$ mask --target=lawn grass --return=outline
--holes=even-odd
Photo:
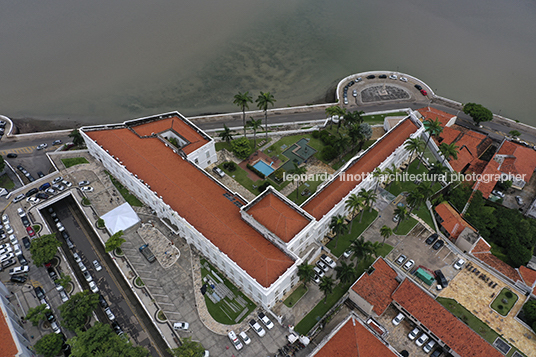
[[[293,144],[303,138],[308,138],[309,140],[308,145],[317,151],[313,156],[321,160],[321,158],[319,154],[322,149],[324,145],[320,139],[313,138],[311,133],[306,134],[302,134],[296,135],[286,136],[282,138],[270,146],[268,149],[264,150],[264,153],[271,157],[276,157],[283,162],[288,161],[288,158],[282,154],[286,150]],[[282,149],[281,147],[285,145],[287,146]]]
[[[215,143],[215,147],[216,151],[219,151],[225,148],[226,149],[230,152],[232,152],[231,145],[231,144],[224,141],[222,142],[217,142]],[[266,140],[264,136],[260,138],[257,132],[257,144],[259,144],[262,140]],[[253,149],[254,145],[254,140],[252,139],[248,139],[252,150],[255,150],[259,148]],[[242,136],[240,135],[236,135],[235,134],[234,139],[240,138]],[[268,142],[269,142],[273,139],[269,138],[268,138]]]
[[[409,216],[399,224],[398,229],[394,230],[394,234],[399,235],[407,235],[414,227],[418,222],[417,220]]]
[[[391,183],[388,191],[394,195],[397,196],[403,192],[410,192],[414,190],[418,185],[412,181],[405,181],[399,180]],[[414,175],[419,174],[428,173],[428,169],[421,163],[419,167],[419,160],[415,159],[409,166],[407,170],[408,175]],[[436,182],[432,187],[434,193],[441,189],[441,183]]]
[[[8,190],[13,189],[15,186],[13,181],[9,178],[7,174],[4,174],[0,176],[0,187],[2,187]]]
[[[420,208],[418,210],[416,209],[411,212],[416,215],[427,223],[431,228],[435,229],[435,227],[432,216],[429,209],[427,208],[425,204],[422,204]]]
[[[301,334],[306,335],[315,325],[341,298],[345,294],[355,281],[353,281],[347,284],[339,284],[335,286],[332,293],[327,297],[326,304],[323,298],[295,327],[295,331]],[[356,271],[359,278],[370,266],[374,262],[375,258],[371,256],[368,260],[363,260],[357,264]],[[380,249],[378,255],[384,257],[394,248],[386,243]]]
[[[361,117],[364,119],[364,122],[372,125],[377,124],[383,124],[384,122],[385,117],[390,116],[405,116],[409,115],[405,112],[395,112],[391,113],[384,114],[370,115],[366,115]]]
[[[353,240],[359,237],[366,228],[375,220],[378,215],[377,211],[373,209],[370,213],[368,209],[364,210],[361,224],[359,221],[362,213],[357,214],[353,221],[352,227],[352,231],[347,234],[343,235],[338,238],[338,243],[336,248],[336,239],[332,239],[326,246],[330,249],[331,253],[337,257],[340,257],[350,246]]]
[[[110,178],[110,179],[116,188],[126,201],[132,206],[142,207],[143,203],[135,196],[129,192],[127,188],[126,188],[114,177],[108,172],[106,172]]]
[[[290,181],[284,181],[280,186],[274,181],[270,179],[260,180],[254,181],[248,177],[248,173],[243,169],[237,165],[236,170],[231,172],[224,168],[222,162],[218,167],[244,187],[255,195],[257,195],[261,192],[257,189],[265,182],[267,182],[271,185],[277,190],[283,189],[286,185],[290,184]]]
[[[494,300],[491,305],[492,309],[499,313],[499,314],[503,316],[507,316],[510,311],[513,307],[519,298],[517,295],[507,288],[503,288]],[[505,299],[509,302],[505,303],[501,300]],[[511,297],[506,296],[511,294]]]
[[[283,303],[289,308],[293,306],[305,295],[308,290],[302,283],[300,286],[296,288],[296,289]]]
[[[323,181],[322,180],[318,180],[316,181],[308,181],[304,183],[300,184],[299,188],[297,190],[295,189],[286,197],[298,205],[300,205],[313,194],[314,194],[317,188]],[[310,190],[310,194],[306,195],[301,195],[301,193],[306,189]],[[295,186],[297,184],[295,183],[290,183]],[[296,194],[298,190],[299,194]]]
[[[69,158],[61,159],[62,162],[65,166],[67,168],[77,165],[81,164],[85,164],[89,163],[87,159],[83,157],[77,157],[73,158]]]
[[[212,289],[209,287],[205,296],[205,301],[210,315],[218,322],[228,325],[233,325],[239,323],[251,313],[257,306],[233,284],[227,279],[209,263],[205,259],[201,259],[200,262],[202,267],[201,268],[202,278],[209,275],[215,280],[212,274],[216,273],[220,277],[227,288],[237,297],[241,297],[246,303],[246,307],[242,307],[237,311],[235,311],[229,307],[229,304],[237,305],[236,299],[231,300],[228,296],[216,303],[212,302],[208,296],[208,294]],[[209,274],[209,270],[204,267],[205,263],[213,272]],[[248,311],[244,313],[243,310],[247,308]],[[237,318],[241,315],[240,319]]]

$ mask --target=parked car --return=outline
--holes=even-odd
[[[435,233],[433,234],[426,239],[425,243],[429,245],[433,244],[437,239],[439,234]]]
[[[429,337],[429,336],[424,333],[415,341],[416,345],[420,347],[421,346],[427,341],[428,341]]]
[[[29,197],[37,193],[38,193],[39,190],[37,188],[34,188],[30,189],[30,190],[26,192],[25,196],[28,197]]]
[[[18,155],[15,153],[8,153],[7,156],[9,158],[16,158]]]
[[[343,255],[344,258],[348,258],[352,255],[352,251],[350,250],[348,250],[344,252]]]
[[[52,329],[55,332],[53,333],[60,334],[61,332],[61,330],[57,322],[55,321],[50,324]]]
[[[443,351],[441,348],[439,348],[435,350],[430,356],[431,357],[440,357],[442,355]]]
[[[58,140],[53,141],[52,145],[54,145],[52,146],[58,145],[62,143],[62,141],[58,139]]]
[[[434,340],[430,340],[427,344],[423,346],[423,350],[426,354],[430,353],[431,350],[435,347],[436,343]]]
[[[47,270],[48,273],[50,277],[53,282],[58,279],[58,276],[55,270],[53,269],[55,268],[49,267]]]
[[[28,218],[26,217],[28,216],[25,216],[21,217],[21,220],[23,224],[25,227],[29,227],[31,224]]]
[[[62,180],[62,184],[67,187],[71,187],[72,185],[72,183],[68,181],[64,180]]]
[[[80,186],[80,187],[89,185],[90,183],[89,181],[85,180],[81,181],[77,184]]]
[[[330,257],[325,254],[322,254],[320,257],[321,260],[327,265],[332,268],[334,268],[336,267],[336,263]]]
[[[108,304],[103,295],[99,295],[99,303],[102,308],[107,308],[108,306]]]
[[[419,328],[415,328],[408,334],[408,338],[412,341],[416,338],[421,331],[420,332]]]
[[[92,281],[90,282],[89,283],[90,290],[94,293],[96,293],[100,290],[99,289],[97,285],[94,281]]]
[[[15,276],[11,276],[10,281],[16,283],[25,283],[27,279],[25,276],[13,275]]]
[[[329,269],[329,267],[323,262],[319,260],[319,261],[316,262],[316,266],[320,268],[325,272],[327,272]]]
[[[60,232],[64,231],[65,229],[62,223],[61,222],[57,222],[56,225],[56,226]]]
[[[44,191],[52,186],[51,185],[49,182],[47,182],[43,184],[39,187],[39,191]]]
[[[109,320],[111,321],[115,320],[115,315],[114,315],[109,307],[106,307],[108,308],[104,308],[106,309],[104,310]]]
[[[378,76],[378,78],[383,79],[387,78],[387,75],[383,74],[382,74]]]
[[[398,314],[394,317],[396,318],[393,318],[392,322],[394,326],[398,326],[403,319],[404,321],[405,316],[401,313]]]
[[[261,321],[269,330],[273,328],[274,326],[270,319],[263,313],[261,311],[258,315],[258,317]]]
[[[112,324],[112,327],[115,333],[120,336],[124,334],[123,330],[117,322],[118,321],[114,321]]]
[[[66,238],[65,239],[66,243],[69,249],[73,249],[74,248],[74,244],[70,238],[68,237]]]
[[[57,177],[53,179],[53,183],[55,184],[62,181],[63,179],[64,178],[60,176],[58,177]]]
[[[215,174],[221,178],[225,177],[225,173],[219,168],[218,167],[214,167],[212,170],[214,174]]]
[[[35,286],[34,291],[38,299],[40,299],[40,300],[45,298],[45,293],[42,287],[36,287]]]
[[[29,266],[27,265],[23,265],[25,266],[21,266],[13,268],[9,270],[9,274],[12,275],[28,273],[29,271]]]
[[[396,260],[395,262],[399,265],[402,265],[404,263],[407,258],[405,255],[401,254]]]
[[[423,89],[421,89],[420,92],[423,96],[427,96],[427,91]]]
[[[240,338],[241,338],[245,345],[249,345],[251,342],[251,340],[244,331],[243,331],[239,333]]]
[[[374,79],[375,77],[375,75],[371,75],[373,74],[369,75],[365,78],[370,79]]]
[[[515,199],[518,204],[519,205],[523,205],[524,202],[521,196],[515,196]]]
[[[23,254],[19,254],[21,255],[17,255],[17,258],[20,264],[23,265],[27,265],[28,263],[27,259],[25,258]]]
[[[25,213],[23,208],[19,207],[18,209],[17,207],[17,214],[20,216],[18,217],[22,217],[26,215],[26,213]]]
[[[249,324],[254,331],[256,332],[259,337],[263,337],[265,335],[265,331],[261,326],[255,319],[251,319],[249,322]]]
[[[85,266],[82,261],[80,261],[78,262],[79,268],[80,268],[82,272],[86,272],[87,268]]]
[[[325,274],[324,270],[320,268],[317,266],[315,266],[314,269],[313,269],[316,274],[319,278],[322,278]]]
[[[63,303],[64,302],[65,302],[69,300],[69,298],[67,294],[64,290],[61,290],[59,293],[60,297]]]
[[[236,350],[241,350],[243,347],[242,343],[240,341],[234,332],[235,331],[229,331],[228,334],[228,336]]]
[[[77,263],[81,262],[81,259],[79,255],[77,254],[79,253],[74,252],[73,255],[74,258]]]
[[[392,75],[389,76],[389,79],[396,80],[398,79],[397,75],[392,74]]]
[[[40,199],[36,197],[29,197],[27,198],[27,202],[29,202],[29,203],[34,205],[40,202]]]
[[[176,330],[188,330],[189,326],[189,323],[187,322],[177,322],[173,324],[173,328]]]
[[[404,264],[403,268],[408,271],[414,266],[415,262],[411,259],[409,260]]]
[[[399,80],[403,82],[407,82],[409,80],[405,77],[400,77]]]
[[[82,190],[80,191],[87,192],[93,192],[94,190],[94,188],[90,186],[86,186],[79,188]]]
[[[435,250],[439,250],[442,246],[443,248],[444,242],[443,240],[439,240],[431,247]]]
[[[315,284],[319,284],[321,280],[319,276],[315,274],[312,280]]]
[[[422,86],[421,86],[418,84],[417,83],[414,87],[418,90],[420,90],[418,91],[422,90]]]
[[[101,271],[102,269],[102,267],[98,261],[99,260],[94,260],[93,263],[94,266],[96,271]]]
[[[9,259],[5,261],[4,260],[1,264],[1,268],[0,271],[6,269],[6,268],[15,264],[17,264],[16,263],[15,259]]]
[[[30,249],[31,242],[30,241],[28,237],[24,237],[23,239],[22,237],[22,242],[23,244],[26,249]]]
[[[465,264],[465,260],[463,259],[459,259],[456,263],[455,262],[453,267],[457,270],[460,270],[463,266]]]
[[[39,178],[41,178],[45,176],[45,174],[41,171],[37,171],[37,174]]]
[[[50,195],[51,195],[55,194],[56,190],[54,188],[51,187],[47,189],[46,188],[45,192]]]
[[[505,196],[506,195],[502,192],[497,190],[493,190],[492,193],[494,195],[500,198],[504,198]]]
[[[18,195],[13,199],[13,203],[16,203],[20,201],[25,198],[25,195],[24,194],[20,194]]]
[[[448,281],[441,270],[435,270],[434,273],[436,277],[437,282],[439,283],[442,289],[446,288],[448,285]]]
[[[28,227],[30,226],[26,227],[26,230],[28,234],[30,237],[34,237],[35,235],[35,231],[31,228],[33,227]]]
[[[93,279],[90,273],[86,270],[87,271],[83,271],[83,274],[85,278],[88,283],[92,281]]]
[[[49,195],[45,193],[41,192],[36,194],[36,198],[41,199],[43,199],[44,200],[49,198]]]

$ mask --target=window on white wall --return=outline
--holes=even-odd
[[[210,158],[210,153],[208,150],[206,153],[206,157],[207,159]]]
[[[195,158],[194,162],[196,163],[194,164],[199,164],[198,158]]]

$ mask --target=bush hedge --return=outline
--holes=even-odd
[[[247,164],[247,168],[254,172],[254,173],[262,179],[264,179],[266,178],[264,174],[251,165],[249,164]]]

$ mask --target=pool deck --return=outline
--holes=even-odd
[[[274,159],[261,151],[258,150],[252,154],[245,160],[239,163],[239,167],[240,167],[246,171],[248,175],[248,177],[254,181],[262,180],[260,177],[247,168],[247,165],[253,165],[260,159],[261,159],[269,164],[273,161],[272,167],[276,169],[280,167],[282,163],[282,161],[278,159]]]

